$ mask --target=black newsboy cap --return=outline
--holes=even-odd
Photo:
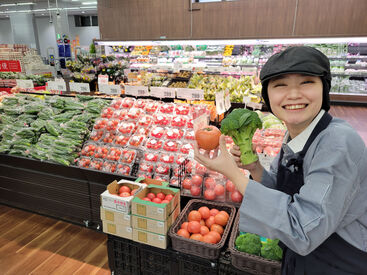
[[[295,47],[290,47],[285,50],[270,57],[261,70],[260,74],[260,78],[262,85],[262,96],[270,111],[271,111],[268,96],[268,91],[267,91],[269,80],[274,77],[285,74],[293,73],[297,73],[316,76],[320,76],[323,83],[323,99],[322,108],[327,112],[330,108],[329,92],[331,84],[330,61],[322,52],[312,47],[306,46],[293,46]]]

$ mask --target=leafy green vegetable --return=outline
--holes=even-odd
[[[224,135],[231,136],[235,144],[240,147],[241,155],[241,162],[245,165],[252,163],[258,160],[257,155],[253,153],[252,146],[252,138],[257,128],[262,128],[262,123],[257,113],[253,111],[246,109],[234,109],[227,117],[222,120],[221,125],[221,131]]]
[[[281,260],[283,256],[283,252],[281,248],[278,246],[279,240],[275,239],[276,240],[268,239],[267,238],[267,242],[262,245],[261,250],[261,256],[267,259],[279,261]]]
[[[255,234],[250,233],[247,233],[240,235],[237,237],[235,242],[237,250],[251,254],[256,255],[260,255],[261,247],[261,240],[259,236]]]

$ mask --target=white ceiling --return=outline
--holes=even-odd
[[[36,16],[49,16],[50,8],[52,12],[53,11],[65,9],[69,15],[97,15],[97,0],[48,0],[50,1],[44,0],[0,0],[0,18],[4,18],[8,17],[11,13],[32,13]]]

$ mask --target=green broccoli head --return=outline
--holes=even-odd
[[[224,135],[231,136],[235,144],[240,147],[241,155],[241,162],[245,165],[255,162],[258,158],[256,154],[253,153],[252,146],[252,138],[257,128],[262,128],[262,123],[257,113],[253,111],[246,109],[235,109],[223,119],[221,123],[221,131]]]
[[[251,254],[256,255],[260,255],[261,247],[261,240],[259,236],[255,234],[249,233],[244,233],[246,234],[239,235],[236,239],[235,243],[237,250]]]
[[[279,261],[281,260],[283,256],[283,252],[281,248],[280,248],[278,244],[279,240],[274,240],[268,239],[266,243],[262,244],[261,251],[261,256],[267,259]]]

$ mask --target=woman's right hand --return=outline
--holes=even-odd
[[[252,163],[245,165],[241,162],[240,158],[241,154],[240,147],[234,144],[230,152],[233,156],[234,159],[236,163],[239,168],[245,169],[250,171],[256,168],[258,164],[259,160],[256,161]]]

